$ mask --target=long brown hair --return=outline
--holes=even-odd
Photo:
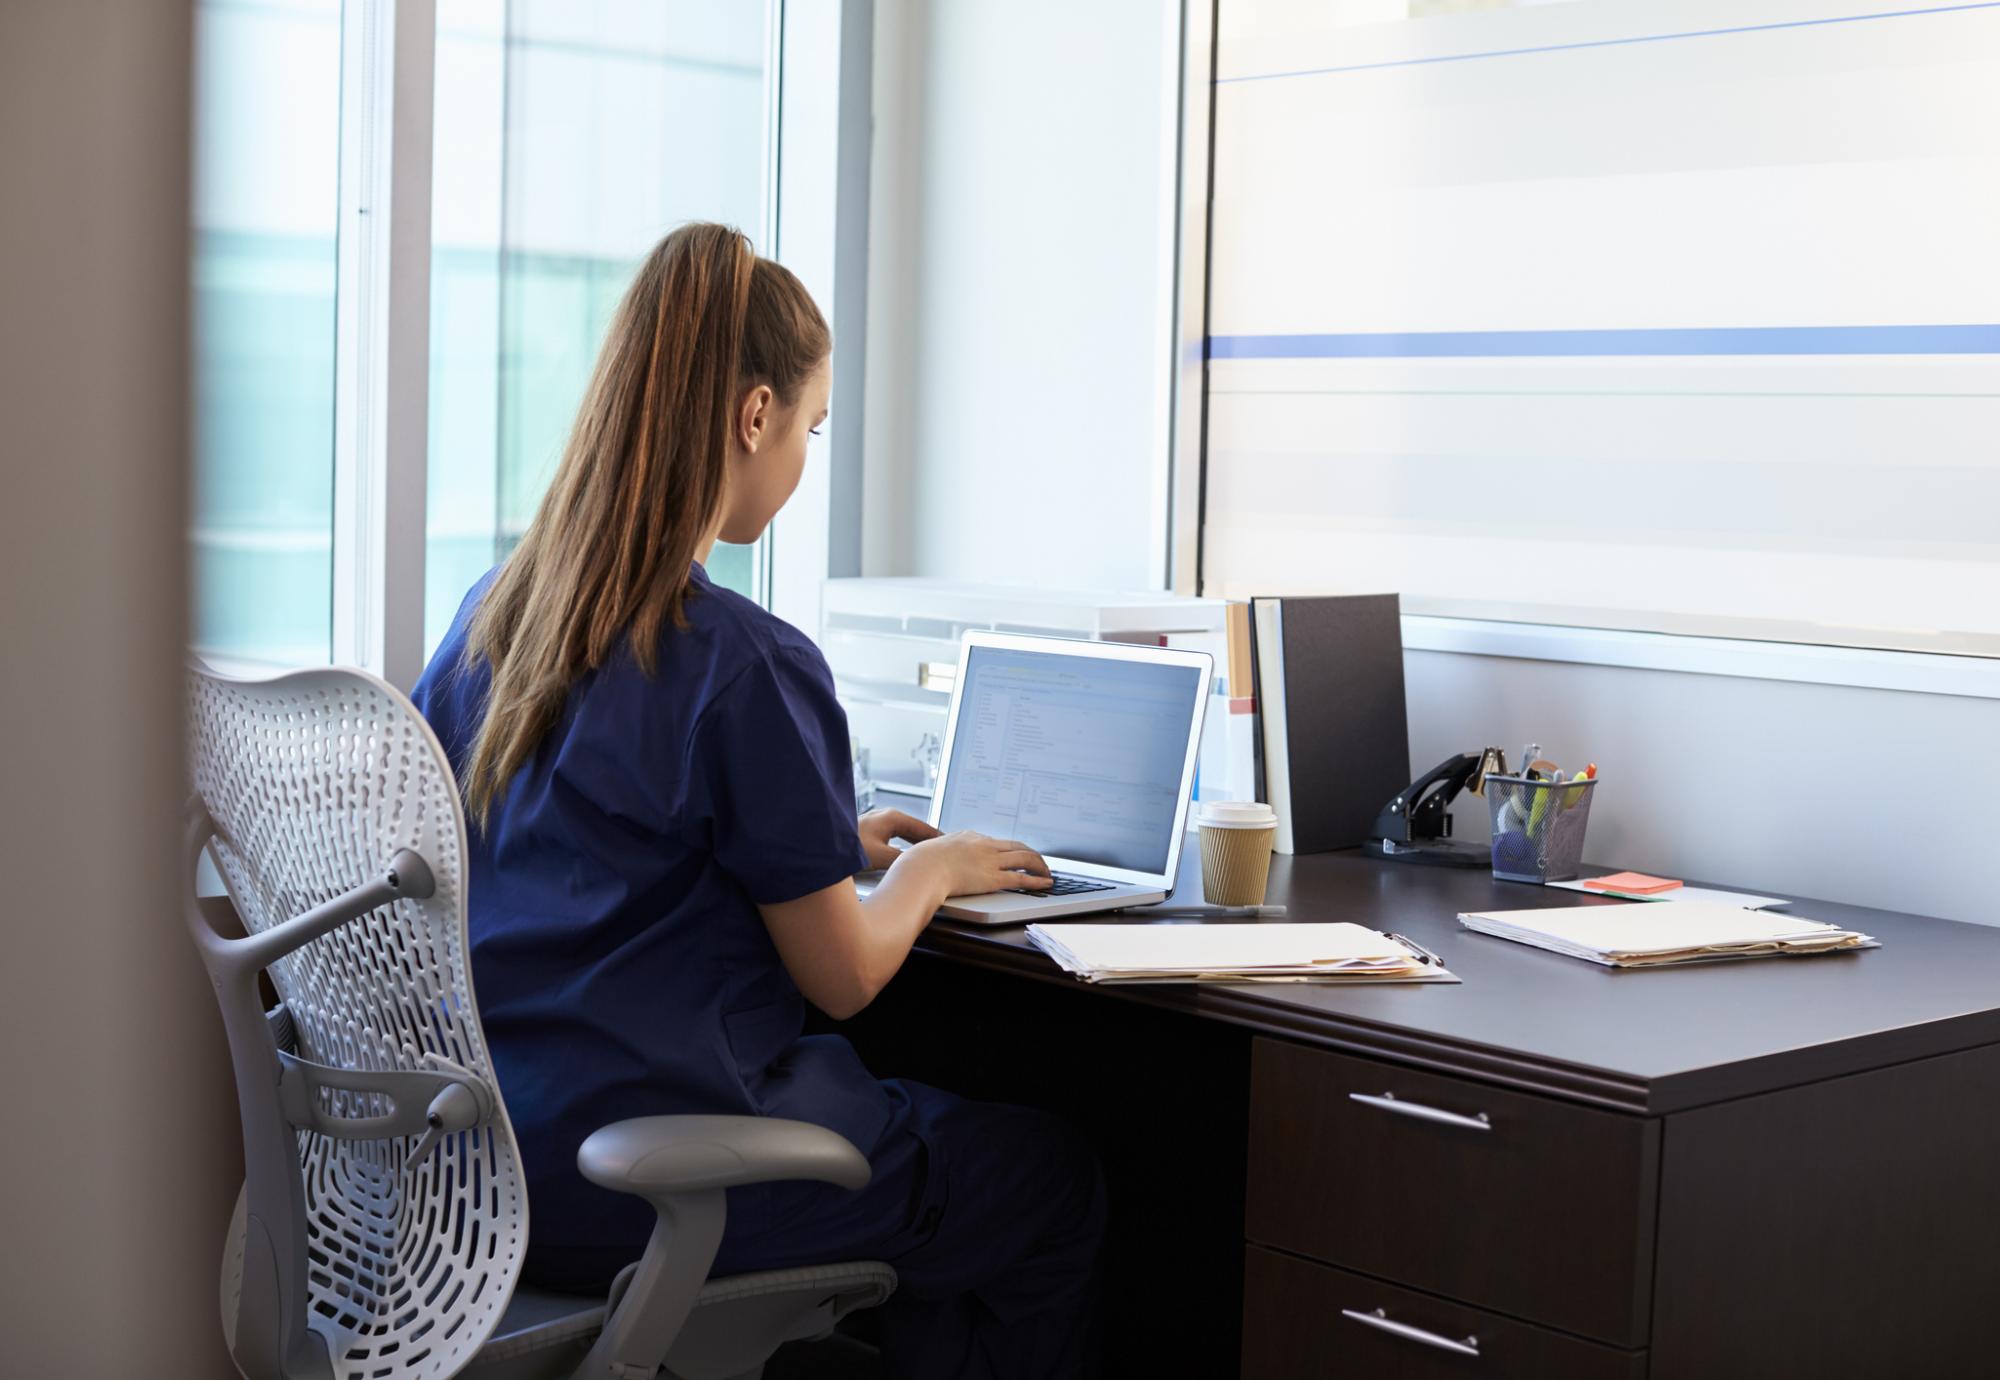
[[[684,625],[694,554],[721,517],[733,415],[747,389],[763,383],[790,406],[806,378],[830,352],[830,332],[810,296],[789,270],[755,255],[748,240],[734,228],[696,222],[673,231],[649,254],[617,309],[556,474],[527,531],[484,597],[469,628],[467,658],[484,657],[492,669],[486,709],[462,782],[469,810],[482,827],[512,778],[556,722],[575,680],[602,665],[625,636],[642,671],[653,674],[664,624]]]

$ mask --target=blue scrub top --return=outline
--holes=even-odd
[[[595,1128],[626,1117],[679,1113],[766,1114],[827,1125],[870,1155],[902,1113],[904,1100],[872,1077],[843,1038],[802,1035],[805,1007],[755,907],[811,894],[867,868],[857,831],[847,724],[822,655],[802,633],[741,596],[713,585],[696,564],[685,612],[690,626],[662,631],[655,675],[643,674],[625,642],[607,664],[574,684],[559,721],[512,780],[485,828],[469,827],[468,922],[476,1002],[522,1153],[539,1247],[637,1246],[650,1226],[650,1208],[587,1183],[575,1168],[576,1148]],[[467,625],[493,574],[472,589],[413,694],[461,776],[483,715],[490,667],[465,660]]]

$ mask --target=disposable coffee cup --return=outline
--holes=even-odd
[[[1263,905],[1277,822],[1275,811],[1268,804],[1230,801],[1200,802],[1196,814],[1202,860],[1204,899],[1209,905],[1237,907]]]

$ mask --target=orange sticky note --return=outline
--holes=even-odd
[[[1622,872],[1584,881],[1583,885],[1590,889],[1644,895],[1656,894],[1679,888],[1684,884],[1678,880],[1660,878],[1632,872]]]

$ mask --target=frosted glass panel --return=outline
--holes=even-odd
[[[1224,0],[1219,14],[1204,575],[1211,594],[1400,589],[1410,611],[2000,654],[2000,4],[1907,8],[1813,0],[1576,0],[1539,4],[1438,0]]]
[[[512,0],[440,0],[438,11],[433,221],[430,453],[425,625],[427,651],[441,639],[469,586],[519,541],[552,475],[615,306],[642,256],[667,232],[688,219],[719,220],[759,237],[764,223],[766,6],[753,0]],[[746,593],[753,589],[753,549],[718,545],[709,567],[713,579]]]
[[[341,14],[340,0],[234,0],[198,4],[195,13],[193,232],[194,484],[190,544],[194,570],[193,642],[202,654],[285,665],[324,663],[331,655],[336,263]]]

